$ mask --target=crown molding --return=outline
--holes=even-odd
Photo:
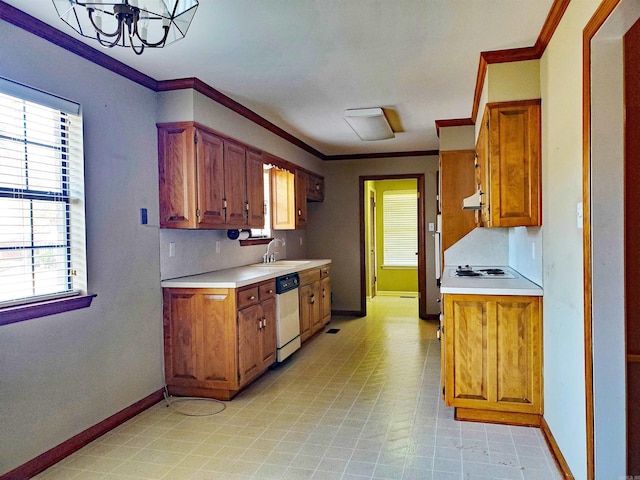
[[[477,118],[481,96],[486,75],[487,68],[489,64],[511,62],[540,59],[545,51],[571,0],[555,0],[549,12],[534,46],[510,49],[480,52],[480,55],[475,87],[471,116],[467,119],[443,120],[436,120],[436,128],[439,135],[439,127],[475,124]],[[468,123],[454,123],[456,122],[470,122]],[[448,125],[447,122],[455,122]]]
[[[426,156],[435,156],[439,155],[439,150],[425,150],[423,151],[391,152],[377,153],[351,154],[332,155],[324,156],[324,160],[332,161],[335,160],[353,160],[366,159],[389,158],[405,157]]]

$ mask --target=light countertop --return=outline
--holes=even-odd
[[[474,266],[475,269],[486,268],[500,268],[511,274],[515,278],[477,277],[459,277],[455,276],[456,266],[445,266],[441,280],[440,292],[444,294],[466,294],[489,295],[511,295],[534,296],[543,296],[543,288],[529,280],[510,267],[502,266]]]
[[[307,259],[303,260],[282,260],[271,263],[256,264],[209,272],[161,281],[161,286],[165,288],[236,288],[271,279],[283,275],[323,266],[331,263],[331,259]]]

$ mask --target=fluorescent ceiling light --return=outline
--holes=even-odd
[[[368,108],[364,109],[349,109],[345,110],[344,117],[347,122],[359,137],[364,141],[370,141],[394,138],[395,134],[387,121],[382,108]]]

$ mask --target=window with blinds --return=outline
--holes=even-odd
[[[78,294],[86,292],[85,242],[82,131],[80,110],[77,104],[5,79],[0,79],[0,307]]]
[[[418,246],[417,242],[418,232],[417,215],[417,191],[388,190],[383,192],[383,267],[417,267],[417,256]]]

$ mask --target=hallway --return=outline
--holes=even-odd
[[[185,416],[161,402],[36,477],[41,480],[84,479],[193,479],[198,480],[301,479],[324,480],[404,479],[429,480],[469,479],[552,480],[561,478],[539,429],[453,421],[453,409],[445,407],[440,397],[440,346],[435,336],[436,322],[417,319],[417,299],[378,296],[368,302],[366,318],[334,318],[328,328],[340,330],[336,334],[322,333],[280,367],[269,372],[229,403],[220,414],[209,416]],[[197,402],[208,408],[217,406],[209,402]]]

